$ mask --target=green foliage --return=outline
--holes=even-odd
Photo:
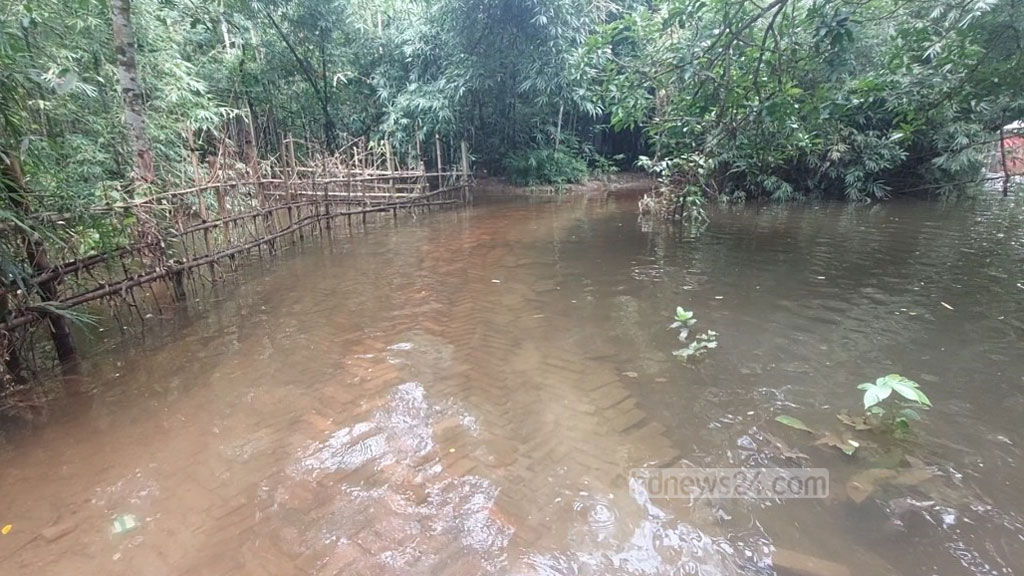
[[[546,148],[509,152],[504,165],[505,172],[508,178],[512,183],[525,186],[538,185],[562,185],[584,181],[588,175],[587,164],[570,151],[558,151]]]
[[[659,186],[644,199],[648,207],[648,211],[666,216],[679,217],[687,221],[691,227],[699,228],[709,221],[706,209],[708,192],[697,175],[708,172],[709,164],[700,154],[684,154],[674,158],[656,161],[646,156],[639,156],[638,166],[657,177]]]
[[[680,357],[685,361],[703,354],[711,349],[717,348],[718,344],[717,339],[717,332],[709,330],[699,334],[683,348],[673,352],[673,355]]]
[[[674,351],[673,355],[681,358],[684,362],[701,355],[718,346],[716,331],[708,330],[695,336],[692,340],[689,340],[689,329],[698,322],[693,313],[681,307],[677,307],[673,323],[669,324],[669,329],[679,329],[678,340],[686,344],[683,348]]]
[[[853,201],[877,200],[894,194],[930,191],[948,195],[966,192],[981,176],[982,159],[997,127],[1024,116],[1024,77],[1014,71],[1024,66],[1024,49],[1015,36],[1024,15],[1024,5],[986,0],[966,3],[829,0],[806,3],[784,0],[770,2],[661,0],[634,9],[604,27],[587,45],[614,128],[644,127],[656,155],[646,166],[684,199],[697,194],[707,197],[791,199],[810,194],[838,195]]]
[[[518,183],[559,185],[584,179],[589,165],[599,177],[616,169],[593,148],[608,130],[643,130],[650,153],[638,165],[658,176],[661,187],[644,205],[698,225],[706,221],[709,202],[761,197],[782,200],[823,193],[863,202],[915,190],[958,195],[980,176],[982,158],[999,127],[1024,116],[1024,52],[1018,39],[1024,4],[981,0],[966,3],[833,0],[818,1],[684,0],[526,0],[518,3],[483,0],[229,0],[217,3],[132,0],[138,70],[159,189],[193,182],[188,133],[204,166],[223,142],[238,148],[252,135],[263,158],[282,154],[279,144],[290,133],[300,156],[332,150],[352,137],[388,137],[397,157],[435,163],[432,140],[469,140],[478,167],[507,172]],[[43,227],[20,214],[9,198],[0,198],[3,218],[46,235],[59,260],[122,244],[129,235],[122,222],[92,209],[126,198],[133,163],[124,128],[108,2],[97,0],[0,0],[0,156],[20,156],[33,212],[59,215],[61,224]],[[13,259],[19,244],[7,235],[0,238],[0,256]]]
[[[590,159],[591,171],[592,176],[599,179],[604,179],[611,175],[618,173],[620,170],[614,161],[622,161],[623,155],[619,154],[610,159],[600,155],[596,155]]]
[[[918,410],[931,408],[932,403],[920,388],[918,383],[897,374],[890,374],[879,378],[873,383],[861,383],[857,388],[863,391],[863,405],[869,415],[888,425],[895,433],[904,432],[910,429],[910,422],[920,420]],[[896,397],[892,396],[893,391],[904,400],[897,402]],[[885,402],[889,397],[894,400]]]
[[[932,406],[930,399],[926,396],[917,383],[897,374],[890,374],[879,378],[872,382],[860,384],[857,388],[863,392],[863,404],[865,412],[864,416],[852,416],[844,411],[837,415],[839,422],[858,431],[884,431],[896,436],[902,436],[910,431],[911,422],[920,420],[919,410],[927,409]],[[862,444],[849,434],[824,433],[814,444],[834,447],[851,457]],[[795,429],[812,433],[817,433],[798,419],[789,415],[779,415],[774,419],[779,423]],[[902,401],[896,402],[896,396],[902,397]]]
[[[675,314],[675,321],[668,328],[673,329],[684,327],[688,327],[693,325],[698,321],[694,318],[694,314],[692,311],[688,311],[681,307],[677,307]]]

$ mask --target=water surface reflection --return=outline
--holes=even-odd
[[[968,207],[906,202],[876,206],[818,205],[723,209],[700,236],[636,222],[634,199],[592,197],[555,203],[483,205],[340,238],[246,271],[247,281],[230,285],[205,314],[148,331],[145,342],[113,342],[87,360],[94,394],[56,406],[51,422],[10,439],[0,470],[0,510],[16,529],[0,540],[0,557],[13,574],[209,574],[787,574],[813,557],[856,574],[1010,574],[1024,569],[1020,457],[1024,408],[1024,219],[1021,206],[990,202]],[[634,466],[827,466],[834,482],[829,500],[653,500],[628,474]],[[918,379],[936,404],[913,437],[899,443],[868,435],[854,459],[773,422],[777,414],[795,414],[816,429],[841,431],[835,413],[858,406],[857,384],[893,370]],[[670,354],[679,345],[665,328],[677,304],[696,311],[700,328],[717,330],[721,346],[700,363],[686,367]],[[110,519],[127,513],[140,519],[139,529],[111,536]],[[66,523],[75,529],[53,542],[36,536],[47,527]],[[850,481],[871,489],[850,495]]]

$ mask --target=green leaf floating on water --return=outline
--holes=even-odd
[[[780,415],[775,417],[775,421],[776,421],[784,425],[795,429],[813,433],[814,431],[807,426],[807,425],[797,418],[787,415]]]

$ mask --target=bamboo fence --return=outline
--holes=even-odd
[[[404,167],[392,156],[390,144],[372,146],[361,140],[350,143],[334,156],[316,158],[297,165],[292,138],[285,141],[283,159],[262,163],[253,158],[246,162],[225,162],[223,146],[205,174],[193,152],[194,186],[95,207],[91,211],[136,218],[136,228],[149,232],[136,234],[132,244],[69,261],[38,272],[19,286],[0,286],[0,300],[7,305],[0,313],[0,352],[9,373],[13,366],[24,366],[25,347],[34,347],[32,335],[35,327],[55,314],[66,314],[71,308],[105,300],[113,309],[124,304],[138,311],[136,291],[159,301],[152,284],[163,281],[177,302],[186,302],[188,286],[196,286],[198,282],[214,283],[225,277],[225,264],[233,271],[246,256],[265,257],[315,236],[330,236],[334,227],[366,226],[369,215],[398,217],[399,212],[426,210],[466,203],[470,200],[469,149],[461,142],[459,166],[444,166],[440,140],[436,140],[438,160],[434,170],[428,172],[422,159]],[[56,284],[58,297],[51,301],[42,301],[40,286]],[[57,221],[64,215],[42,213],[37,219]],[[75,357],[75,350],[56,351],[59,358]]]

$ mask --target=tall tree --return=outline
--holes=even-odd
[[[113,28],[113,40],[116,57],[117,76],[121,92],[124,109],[124,121],[128,130],[129,142],[133,154],[134,164],[134,175],[137,180],[148,183],[155,179],[151,146],[146,131],[146,127],[143,92],[138,80],[135,36],[131,18],[131,0],[110,0]]]

